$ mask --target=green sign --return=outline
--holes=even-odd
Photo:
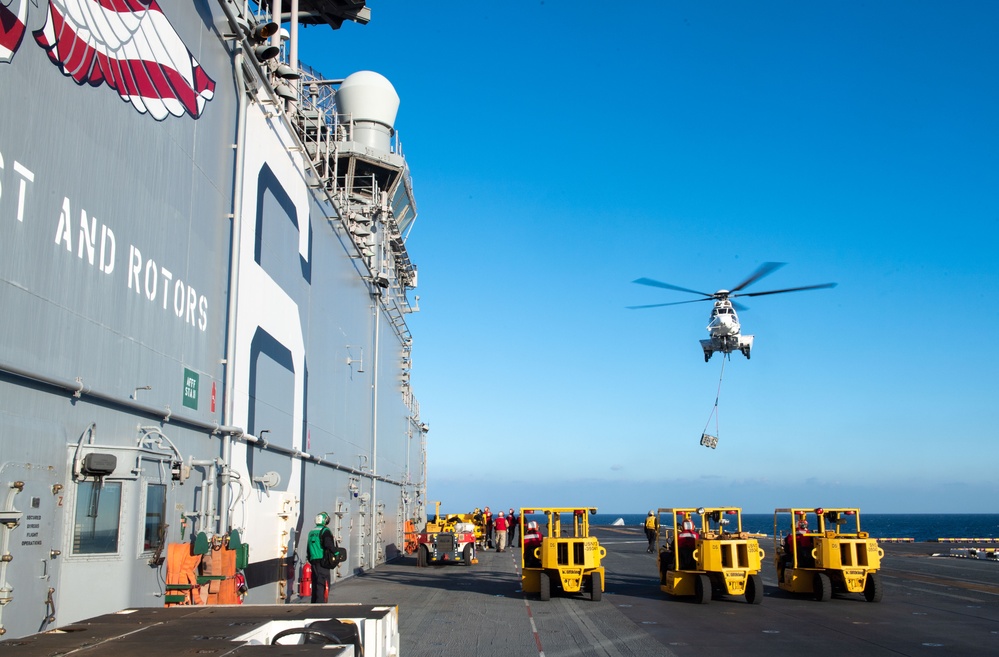
[[[198,404],[199,374],[186,368],[185,367],[184,374],[183,406],[197,410]]]

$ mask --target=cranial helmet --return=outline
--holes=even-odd
[[[537,527],[538,526],[536,521],[530,521],[528,524],[528,528],[532,529],[536,529]]]
[[[321,512],[315,516],[315,523],[318,525],[328,525],[330,520],[330,516],[325,512]]]

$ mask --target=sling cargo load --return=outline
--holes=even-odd
[[[334,581],[372,568],[401,554],[406,524],[424,525],[426,426],[409,384],[414,342],[407,323],[418,272],[405,245],[417,214],[411,178],[394,126],[400,100],[390,82],[375,71],[316,71],[298,62],[300,31],[334,42],[343,22],[367,23],[371,12],[363,0],[232,1],[78,0],[3,0],[0,13],[0,301],[4,316],[0,360],[0,633],[7,640],[129,608],[238,603],[276,604],[297,601],[296,585],[313,516],[323,511],[348,558],[333,572]]]

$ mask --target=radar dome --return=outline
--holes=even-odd
[[[386,152],[390,152],[390,141],[400,101],[399,97],[391,83],[384,76],[372,71],[360,71],[350,75],[341,84],[335,95],[335,101],[342,120],[352,120],[354,124],[353,140]]]

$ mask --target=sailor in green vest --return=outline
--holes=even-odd
[[[329,527],[330,517],[326,512],[321,512],[315,518],[316,525],[308,534],[308,557],[312,570],[312,582],[311,603],[328,603],[328,588],[331,582],[330,562],[327,555],[337,547],[333,534]]]

